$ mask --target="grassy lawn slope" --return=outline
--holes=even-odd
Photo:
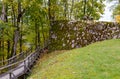
[[[101,42],[99,42],[89,45],[85,47],[68,51],[64,51],[54,52],[44,56],[39,60],[34,68],[33,67],[32,73],[29,77],[28,79],[120,79],[120,39],[117,39],[113,40],[109,40]]]

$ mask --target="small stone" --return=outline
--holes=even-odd
[[[63,43],[63,47],[65,47],[67,45]]]
[[[74,48],[74,46],[76,45],[72,44],[72,48]]]

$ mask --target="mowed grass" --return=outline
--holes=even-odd
[[[71,51],[57,51],[46,55],[41,58],[34,67],[31,74],[28,78],[29,79],[120,79],[120,39],[115,39],[113,40],[109,40],[95,43],[82,48],[70,50]]]

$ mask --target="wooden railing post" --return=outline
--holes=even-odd
[[[34,61],[35,61],[35,57],[36,53],[35,51],[34,57]]]
[[[32,52],[33,48],[34,47],[30,47],[30,52]]]
[[[24,60],[24,75],[26,72],[26,60]]]
[[[32,55],[30,56],[31,60],[30,65],[32,64]]]
[[[9,74],[9,78],[12,79],[17,79],[17,78],[11,71]],[[13,74],[13,78],[12,76]]]
[[[26,79],[25,72],[26,74],[26,67],[27,69],[26,64],[26,60],[24,60],[24,79]]]
[[[27,52],[26,50],[26,54],[25,57],[27,57],[28,50]]]
[[[33,53],[31,56],[31,64],[33,64]]]
[[[30,63],[31,59],[32,58],[28,57],[28,66],[30,69]]]
[[[12,79],[12,75],[10,71],[9,76],[9,78]]]

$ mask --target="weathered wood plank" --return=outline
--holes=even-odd
[[[0,79],[15,79],[24,74],[31,69],[29,67],[33,65],[35,63],[33,62],[37,62],[36,61],[39,56],[37,55],[40,55],[40,51],[43,49],[36,49],[35,52],[34,52],[30,54],[27,53],[28,54],[24,57],[23,58],[25,59],[18,61],[18,60],[15,62],[11,64],[9,64],[5,66],[0,68],[0,70],[2,70],[6,68],[13,67],[15,65],[19,65],[15,67],[16,68],[11,69],[3,74],[0,75]],[[20,57],[24,55],[26,54],[25,52],[23,55],[21,54],[17,55]],[[16,58],[17,57],[14,57],[10,59]]]

